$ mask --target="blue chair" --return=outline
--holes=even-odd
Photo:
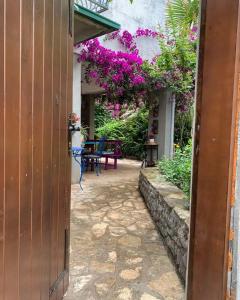
[[[87,169],[90,163],[94,165],[95,167],[97,176],[99,176],[99,173],[101,173],[101,159],[103,156],[103,154],[105,146],[105,142],[106,138],[104,137],[103,137],[99,140],[97,149],[94,153],[90,154],[85,154],[83,155],[86,165],[86,167]]]
[[[80,147],[72,147],[72,156],[77,163],[80,167],[80,173],[79,184],[82,190],[83,190],[81,182],[82,182],[83,176],[86,166],[83,156],[84,148]]]
[[[105,149],[105,143],[106,139],[105,137],[101,137],[99,141],[97,149],[95,153],[95,155],[97,155],[102,156]]]

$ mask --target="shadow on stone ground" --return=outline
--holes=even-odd
[[[121,160],[118,169],[105,171],[98,177],[93,173],[86,173],[82,192],[79,185],[72,185],[71,237],[71,259],[70,284],[69,291],[63,300],[154,300],[158,299],[177,300],[184,299],[182,286],[178,277],[152,221],[141,196],[138,191],[138,180],[140,163],[128,160]]]

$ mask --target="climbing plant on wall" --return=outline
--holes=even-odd
[[[149,76],[156,79],[161,78],[166,86],[172,90],[176,97],[177,111],[188,111],[190,108],[194,97],[195,81],[195,77],[197,57],[198,27],[199,0],[170,0],[167,6],[166,21],[165,29],[163,32],[165,38],[159,39],[161,54],[155,58],[155,62],[153,63],[146,62],[144,66]]]
[[[80,48],[79,58],[79,62],[87,62],[87,67],[85,73],[85,78],[87,82],[93,81],[105,91],[107,97],[110,102],[135,102],[140,100],[147,101],[151,92],[164,88],[172,90],[176,97],[177,111],[188,111],[191,106],[193,99],[195,80],[196,58],[196,52],[198,36],[198,29],[196,25],[197,15],[198,9],[197,0],[173,0],[168,3],[167,9],[166,28],[156,31],[140,28],[133,34],[126,30],[122,31],[117,31],[106,36],[105,40],[114,40],[119,42],[121,51],[114,51],[103,46],[97,38],[80,44],[75,46]],[[144,61],[137,46],[137,39],[145,37],[147,39],[157,39],[159,42],[160,54],[151,61]],[[181,1],[185,10],[180,7]]]
[[[87,66],[85,74],[85,78],[87,82],[93,81],[106,91],[107,97],[111,100],[117,99],[119,102],[126,100],[131,102],[145,95],[146,91],[150,88],[147,74],[143,68],[143,60],[139,54],[139,49],[137,48],[136,39],[141,37],[154,38],[158,38],[158,33],[147,29],[138,29],[135,35],[133,35],[126,30],[122,32],[118,31],[106,36],[106,40],[117,40],[125,49],[121,51],[114,51],[103,46],[98,39],[94,39],[75,46],[77,47],[81,47],[80,53],[78,58],[79,62],[87,62]]]
[[[94,39],[76,46],[80,47],[79,62],[87,62],[87,67],[85,73],[85,78],[87,82],[93,81],[98,85],[105,90],[106,94],[110,101],[129,102],[138,101],[139,98],[147,100],[149,95],[152,91],[164,88],[170,88],[177,96],[177,102],[179,109],[183,111],[187,109],[193,98],[194,78],[196,62],[196,51],[197,31],[197,27],[193,27],[186,33],[177,34],[173,31],[164,32],[155,32],[149,29],[143,29],[139,28],[134,35],[126,30],[122,32],[118,31],[107,36],[105,40],[117,40],[125,51],[114,51],[103,46],[98,39]],[[152,39],[158,39],[160,47],[161,54],[150,61],[143,61],[139,53],[136,40],[141,37]]]

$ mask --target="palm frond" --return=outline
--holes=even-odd
[[[174,22],[177,27],[191,26],[192,24],[196,24],[198,18],[199,10],[199,0],[169,0],[169,2],[167,6],[167,22]]]

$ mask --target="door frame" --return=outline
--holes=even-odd
[[[228,275],[232,268],[232,254],[228,244],[233,237],[231,225],[231,212],[234,206],[235,196],[236,165],[237,153],[240,85],[239,76],[239,18],[240,14],[239,5],[239,0],[202,0],[201,7],[199,60],[197,76],[195,122],[192,187],[190,238],[187,284],[187,300],[223,300],[230,296],[230,290],[228,286]]]

